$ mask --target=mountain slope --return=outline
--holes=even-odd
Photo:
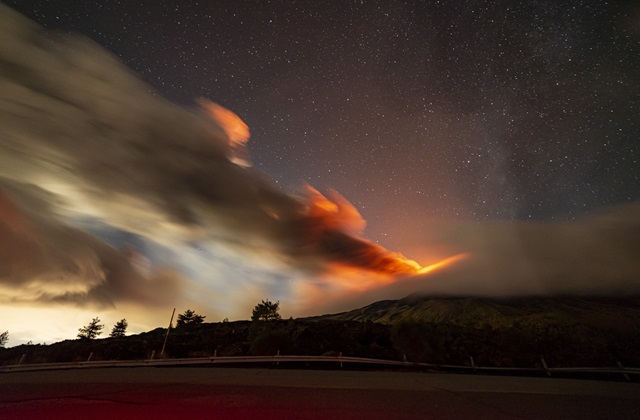
[[[636,328],[640,325],[640,297],[617,298],[601,297],[538,297],[505,299],[472,297],[464,298],[432,297],[411,295],[399,300],[386,300],[373,303],[362,308],[346,312],[307,318],[311,320],[345,320],[370,321],[388,324],[403,320],[418,320],[430,322],[438,322],[466,326],[490,326],[494,328],[506,327],[516,324],[552,324],[563,326],[581,324],[604,328],[612,327],[624,330]]]

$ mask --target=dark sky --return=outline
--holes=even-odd
[[[147,1],[6,1],[9,5],[50,29],[82,33],[109,49],[163,96],[176,103],[192,105],[203,96],[236,112],[253,130],[249,147],[253,164],[291,192],[306,182],[321,190],[334,188],[352,202],[369,222],[368,237],[384,242],[388,227],[429,219],[495,220],[568,220],[611,205],[637,201],[640,197],[640,7],[633,2],[481,1]]]

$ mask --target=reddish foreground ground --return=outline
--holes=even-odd
[[[323,371],[270,369],[207,368],[114,368],[12,373],[0,373],[0,419],[46,419],[103,418],[124,419],[207,418],[340,419],[355,418],[378,419],[388,418],[459,419],[477,418],[498,419],[640,418],[640,383],[630,383],[544,378],[525,378],[402,372]]]

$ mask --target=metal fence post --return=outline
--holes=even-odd
[[[546,372],[549,377],[551,376],[551,372],[549,370],[545,360],[542,354],[541,357],[541,361],[543,368]]]
[[[623,377],[628,381],[630,381],[630,377],[625,373],[622,373]],[[617,361],[617,364],[620,369],[624,369],[624,368],[623,364],[619,361]]]

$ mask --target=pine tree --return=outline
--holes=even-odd
[[[0,333],[0,348],[4,348],[4,347],[8,340],[9,334],[9,333],[10,332],[6,331],[2,333]]]
[[[186,325],[195,324],[202,324],[206,316],[202,316],[197,314],[192,310],[188,309],[183,314],[179,314],[177,320],[177,325],[178,327]]]
[[[279,301],[273,303],[269,300],[262,300],[260,304],[256,305],[253,310],[251,320],[254,321],[266,321],[279,320],[282,318],[278,312],[279,308]]]
[[[124,337],[128,326],[128,323],[126,319],[122,319],[116,323],[112,329],[110,336],[111,337]]]
[[[104,324],[100,324],[100,318],[96,317],[86,326],[79,329],[78,338],[83,339],[93,339],[102,333],[102,329],[104,328]]]

